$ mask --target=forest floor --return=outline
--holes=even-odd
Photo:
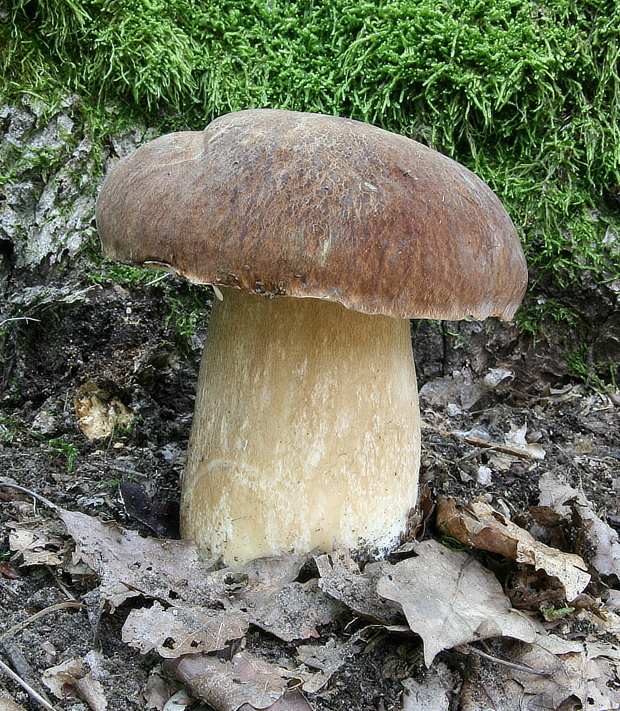
[[[45,670],[68,660],[84,660],[110,711],[137,709],[211,708],[184,695],[182,683],[160,671],[162,659],[153,649],[144,654],[122,641],[122,627],[131,611],[142,604],[132,598],[100,617],[95,641],[92,612],[81,604],[98,580],[70,569],[60,552],[71,549],[56,512],[10,483],[39,495],[62,509],[117,523],[146,537],[155,535],[144,523],[166,527],[155,508],[141,514],[124,503],[118,487],[124,481],[168,511],[174,510],[190,427],[202,333],[181,344],[171,336],[159,284],[145,289],[131,289],[107,283],[85,292],[77,300],[59,285],[38,300],[30,321],[15,322],[4,365],[7,388],[0,398],[0,524],[2,528],[0,582],[0,659],[41,693],[46,693],[56,708],[103,710],[105,703],[73,680],[60,685],[66,697],[59,701],[42,681]],[[620,418],[617,397],[586,390],[565,375],[540,377],[525,361],[515,370],[512,364],[495,363],[494,381],[457,372],[429,380],[422,392],[423,444],[421,479],[427,514],[416,532],[417,538],[447,541],[436,525],[434,509],[441,496],[467,503],[480,499],[527,530],[541,530],[536,512],[541,502],[541,482],[552,478],[581,492],[590,507],[614,533],[620,530]],[[422,640],[401,626],[392,630],[380,626],[334,669],[322,689],[305,694],[306,709],[359,711],[433,708],[420,689],[440,684],[442,702],[435,709],[520,709],[492,696],[503,652],[492,641],[441,651],[429,671],[424,664]],[[618,647],[620,629],[595,623],[613,613],[612,599],[617,603],[618,577],[595,570],[575,512],[555,525],[562,528],[561,547],[586,559],[592,579],[582,606],[570,606],[539,578],[528,586],[523,584],[523,566],[497,555],[468,548],[477,559],[495,572],[514,605],[565,641],[586,640]],[[133,423],[114,429],[103,439],[90,440],[79,426],[74,399],[90,381],[104,399],[119,401],[133,414]],[[287,667],[296,654],[296,646],[251,625],[243,647]],[[24,559],[24,548],[9,547],[9,535],[39,523],[58,536],[56,546],[31,544],[30,553],[50,552],[50,558]],[[360,616],[349,610],[319,630],[319,639],[340,642],[361,630]],[[1,684],[16,705],[0,698],[1,709],[40,708],[18,683],[0,674]],[[578,692],[553,702],[563,709],[581,708]],[[606,686],[618,690],[618,679],[609,678]],[[522,685],[522,693],[535,698],[535,692]],[[473,692],[486,694],[485,706]]]

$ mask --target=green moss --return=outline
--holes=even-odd
[[[89,269],[88,276],[89,281],[94,284],[102,284],[108,282],[113,282],[126,287],[133,286],[137,284],[151,281],[157,277],[157,273],[141,267],[133,267],[107,258],[102,255],[100,246],[98,240],[90,244],[88,248],[93,267]]]
[[[166,318],[166,327],[181,350],[187,354],[190,347],[190,341],[197,333],[205,331],[208,325],[210,314],[210,309],[207,305],[207,299],[215,298],[211,289],[204,285],[184,283],[180,284],[166,280],[161,282],[162,296],[168,311]]]
[[[572,375],[583,383],[586,388],[599,392],[617,392],[620,373],[620,365],[615,362],[610,362],[594,347],[585,343],[582,343],[571,348],[563,354],[571,370]]]
[[[257,106],[326,112],[368,121],[416,138],[470,166],[498,192],[521,231],[534,279],[550,277],[566,285],[587,269],[600,281],[620,276],[620,258],[603,243],[607,228],[620,235],[620,205],[615,197],[620,187],[620,5],[614,0],[450,0],[214,0],[208,3],[191,0],[17,0],[9,5],[8,19],[0,28],[0,94],[13,99],[26,92],[55,106],[67,92],[79,94],[96,136],[103,136],[129,117],[139,116],[162,131],[188,127],[199,130],[217,114]]]
[[[77,448],[74,444],[67,442],[61,438],[53,438],[48,441],[48,452],[56,452],[66,456],[67,474],[72,475],[74,472],[75,461],[79,453]]]

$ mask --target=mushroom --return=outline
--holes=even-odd
[[[105,254],[122,262],[171,270],[193,282],[211,284],[216,293],[200,372],[193,423],[182,487],[181,524],[183,537],[194,539],[202,554],[220,556],[228,564],[285,552],[330,551],[335,543],[378,557],[397,547],[417,498],[420,451],[420,421],[409,319],[512,318],[525,292],[528,271],[518,235],[502,204],[487,185],[462,165],[408,138],[357,121],[325,115],[259,108],[222,115],[201,132],[176,132],[148,142],[116,166],[104,181],[97,203],[97,222]]]

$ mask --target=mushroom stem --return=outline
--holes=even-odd
[[[416,505],[420,444],[419,411],[409,321],[380,315],[368,315],[346,309],[338,303],[312,298],[271,299],[226,287],[223,300],[214,303],[201,369],[182,494],[181,523],[183,536],[194,539],[202,554],[221,556],[228,565],[266,555],[332,549],[334,542],[379,556],[397,545],[411,508]]]

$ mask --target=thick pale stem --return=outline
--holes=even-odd
[[[214,304],[199,380],[195,414],[183,484],[181,519],[183,537],[193,538],[204,555],[221,555],[228,564],[271,554],[331,550],[334,542],[379,556],[395,546],[406,525],[408,511],[416,504],[420,446],[419,407],[408,320],[361,314],[325,300],[285,298],[275,300],[225,288],[223,301]]]

